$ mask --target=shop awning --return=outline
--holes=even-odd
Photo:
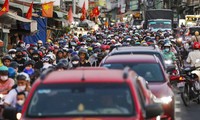
[[[29,6],[26,6],[22,4],[19,4],[11,2],[10,3],[9,2],[10,6],[21,9],[22,11],[22,13],[27,13],[27,12],[29,8]],[[4,1],[0,1],[0,4],[4,4]],[[34,9],[32,9],[32,12],[34,12]]]
[[[7,16],[16,20],[23,22],[31,23],[33,21],[28,19],[27,19],[23,17],[17,15],[17,14],[10,12],[8,12],[4,15]]]

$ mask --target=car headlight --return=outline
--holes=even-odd
[[[168,104],[172,101],[172,97],[170,96],[166,97],[162,97],[161,99],[162,103],[167,104]]]
[[[154,99],[155,102],[165,104],[170,104],[168,103],[172,102],[172,97],[170,96],[166,96],[168,97],[163,97]]]

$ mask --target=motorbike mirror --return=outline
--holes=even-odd
[[[16,116],[17,112],[16,108],[12,107],[5,107],[3,111],[3,117],[4,119],[13,120],[17,120]]]
[[[149,119],[157,116],[162,114],[163,112],[163,108],[161,104],[159,103],[154,103],[156,104],[151,104],[147,106],[146,107],[146,119]]]

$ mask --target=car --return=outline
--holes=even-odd
[[[75,70],[60,71],[46,70],[41,76],[34,84],[24,105],[22,112],[21,119],[37,120],[40,119],[62,120],[83,119],[87,119],[116,120],[142,120],[152,118],[154,118],[162,113],[162,108],[161,104],[151,102],[150,98],[151,96],[145,86],[144,87],[145,83],[142,78],[138,76],[135,72],[131,71],[127,68],[123,70],[111,70],[103,68],[91,68],[92,70],[88,68],[73,69]],[[147,92],[144,94],[145,90]]]
[[[175,102],[174,94],[171,87],[168,77],[159,59],[156,55],[130,54],[128,55],[120,55],[108,56],[100,65],[101,67],[105,67],[111,69],[123,69],[126,67],[130,67],[130,69],[135,71],[138,75],[143,77],[144,79],[148,81],[148,86],[149,84],[150,89],[154,95],[158,98],[159,98],[158,101],[162,103],[164,108],[165,114],[161,117],[166,118],[170,118],[174,119],[174,100]]]
[[[142,54],[155,55],[159,58],[165,70],[166,70],[166,67],[163,56],[160,50],[160,49],[155,46],[132,46],[130,47],[118,47],[113,49],[103,60],[103,62],[106,58],[106,57],[115,55],[130,54]]]

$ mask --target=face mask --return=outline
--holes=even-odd
[[[21,106],[23,105],[25,101],[23,100],[19,100],[18,99],[17,104]]]
[[[1,76],[1,80],[4,81],[6,81],[8,78],[8,76]]]
[[[18,93],[19,92],[25,91],[26,86],[25,85],[23,86],[17,86]]]
[[[24,44],[20,44],[21,47],[25,47],[25,45]]]
[[[15,54],[11,54],[11,57],[14,58],[15,56]]]
[[[169,48],[165,48],[165,51],[168,52],[171,50]]]
[[[38,44],[39,47],[43,46],[41,45],[43,44]]]
[[[33,57],[33,60],[37,60],[35,61],[39,60],[39,57]]]
[[[75,66],[75,68],[79,66],[79,61],[73,61],[72,64],[74,68]]]
[[[23,56],[21,55],[16,55],[17,58],[21,58]]]

